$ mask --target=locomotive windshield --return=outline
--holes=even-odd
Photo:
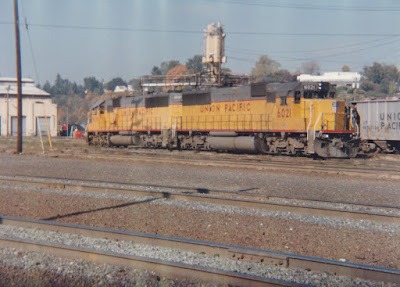
[[[307,99],[331,99],[335,98],[335,87],[326,82],[323,82],[319,83],[307,83],[303,85],[304,93],[304,98]]]

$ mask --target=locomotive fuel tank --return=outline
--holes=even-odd
[[[123,146],[140,145],[141,143],[140,137],[137,135],[113,135],[115,136],[110,136],[109,140],[112,145],[117,146]]]
[[[222,136],[216,137],[218,136],[212,136],[207,138],[207,142],[212,150],[232,151],[236,152],[255,153],[261,152],[265,151],[265,145],[263,141],[253,136],[240,136],[234,137]]]

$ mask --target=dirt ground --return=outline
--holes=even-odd
[[[28,191],[10,190],[0,188],[0,214],[111,228],[216,242],[332,259],[400,269],[399,234],[314,224],[280,218],[262,217],[253,215],[203,210],[166,205],[158,200],[148,202],[105,199],[98,199]],[[43,154],[37,147],[37,142],[33,141],[25,144],[25,152],[21,155],[13,155],[11,143],[0,140],[0,174],[22,174],[47,175],[142,182],[177,185],[210,187],[236,190],[257,189],[262,192],[279,195],[300,195],[348,200],[367,200],[396,204],[400,203],[399,181],[393,181],[373,179],[329,177],[322,178],[317,174],[299,175],[289,172],[260,171],[233,167],[220,168],[191,166],[184,163],[167,164],[158,162],[156,155],[153,162],[125,161],[113,161],[113,154],[102,160],[96,159],[97,150],[87,150],[83,141],[66,140],[55,144],[55,149],[63,154],[71,152],[71,157]],[[85,156],[76,158],[72,155],[75,148]]]

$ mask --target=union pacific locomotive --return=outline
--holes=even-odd
[[[201,88],[199,87],[178,92],[143,93],[139,95],[116,97],[96,103],[88,114],[87,141],[89,145],[122,146],[138,146],[152,148],[186,149],[228,151],[252,153],[298,155],[313,155],[325,158],[329,157],[344,158],[357,156],[359,140],[352,126],[352,114],[343,101],[335,98],[335,87],[327,83],[312,83],[290,82],[288,83],[262,83],[223,87],[210,86]]]

